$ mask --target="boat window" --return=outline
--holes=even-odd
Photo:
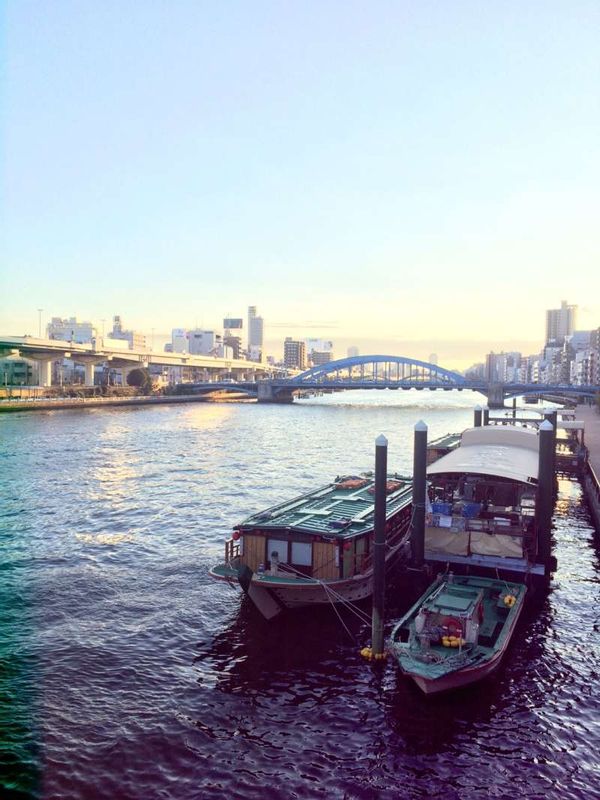
[[[295,565],[304,566],[312,566],[312,547],[311,543],[297,542],[292,542],[291,549],[291,563]]]
[[[279,562],[288,563],[288,542],[285,540],[268,539],[267,546],[267,560],[270,561],[273,552],[278,552]]]

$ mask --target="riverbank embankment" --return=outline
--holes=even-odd
[[[118,406],[140,406],[206,402],[239,400],[248,400],[248,395],[219,392],[208,395],[131,396],[125,397],[86,397],[64,398],[42,398],[0,401],[0,413],[59,410],[72,409],[103,408]]]
[[[596,406],[585,406],[581,405],[576,408],[576,417],[585,423],[584,440],[588,450],[588,459],[583,471],[582,482],[585,494],[596,529],[600,533],[600,414]]]

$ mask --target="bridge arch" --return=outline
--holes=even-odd
[[[285,381],[291,385],[311,384],[338,380],[350,383],[367,381],[402,384],[404,382],[419,382],[451,388],[463,388],[467,382],[464,376],[434,364],[402,356],[380,355],[366,355],[344,358],[314,367]]]

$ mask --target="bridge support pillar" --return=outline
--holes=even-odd
[[[292,391],[284,389],[276,389],[270,381],[259,381],[257,384],[257,397],[259,403],[293,403],[293,396]]]
[[[85,378],[85,386],[94,386],[94,381],[95,363],[86,361],[84,362]]]
[[[490,384],[487,392],[489,409],[499,409],[504,407],[504,393],[502,384]]]
[[[52,366],[54,359],[36,359],[38,363],[38,385],[44,387],[50,387],[52,384]]]

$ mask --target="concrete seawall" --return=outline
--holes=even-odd
[[[18,401],[0,401],[0,413],[60,410],[72,409],[103,408],[122,406],[141,406],[156,405],[224,401],[248,401],[248,396],[244,394],[222,393],[207,395],[140,396],[128,397],[100,397],[84,398],[30,399]]]

